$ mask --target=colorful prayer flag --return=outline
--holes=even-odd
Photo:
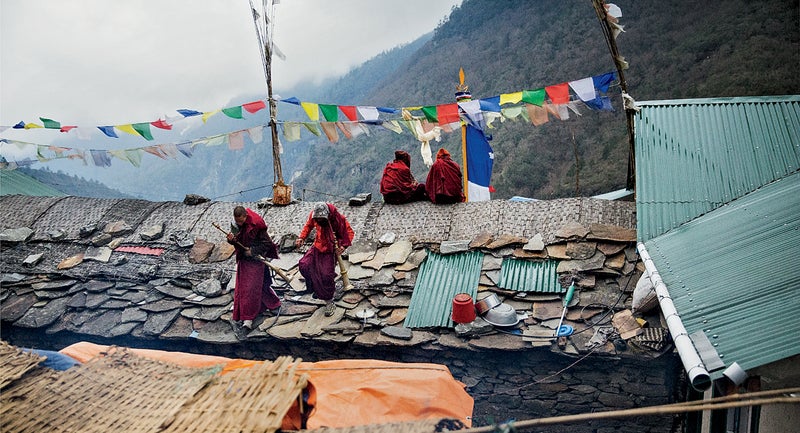
[[[242,110],[242,106],[237,106],[233,107],[223,108],[221,111],[226,115],[229,117],[236,119],[243,119]]]
[[[203,113],[198,111],[187,109],[178,109],[176,111],[185,117],[188,117],[195,116],[203,114]]]
[[[44,128],[53,129],[60,129],[61,127],[60,122],[54,121],[55,120],[40,117],[40,119],[43,123]]]
[[[447,124],[456,122],[460,121],[460,118],[458,108],[458,104],[454,103],[449,104],[442,104],[436,106],[436,115],[440,124]]]
[[[466,149],[468,192],[468,201],[487,201],[491,199],[490,189],[490,182],[493,166],[494,154],[492,149],[484,132],[468,124],[466,127]]]
[[[140,135],[148,141],[153,140],[153,137],[150,130],[150,123],[137,123],[131,125],[134,130]]]
[[[324,117],[326,121],[330,122],[334,122],[338,121],[338,105],[323,104],[319,104],[318,106]]]
[[[257,112],[261,110],[262,109],[266,108],[266,105],[264,101],[260,100],[259,101],[249,102],[251,103],[243,104],[242,106],[246,111],[252,114]]]
[[[114,126],[98,126],[97,128],[103,132],[106,136],[113,138],[118,138],[118,136],[114,130]]]
[[[158,120],[150,123],[154,126],[158,128],[166,130],[170,130],[172,129],[172,125],[166,122],[165,120],[160,119]]]

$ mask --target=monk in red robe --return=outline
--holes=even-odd
[[[256,317],[267,309],[276,314],[281,304],[280,300],[271,286],[272,280],[270,271],[264,262],[265,258],[278,259],[278,252],[268,233],[266,224],[263,218],[251,209],[237,206],[233,212],[238,232],[228,234],[227,239],[235,248],[237,267],[234,295],[234,305],[232,319],[236,322],[243,321],[242,326],[251,330]]]
[[[456,203],[465,201],[462,185],[462,175],[461,170],[458,164],[452,160],[449,152],[442,147],[437,153],[436,158],[429,171],[426,182],[426,188],[427,194],[431,201],[437,204],[445,204]]]
[[[380,187],[380,191],[383,196],[385,204],[401,204],[416,201],[426,200],[427,196],[424,183],[418,183],[413,176],[410,169],[410,155],[406,152],[398,149],[395,153],[395,159],[386,165],[383,172]]]
[[[350,246],[354,237],[354,232],[346,218],[340,213],[334,205],[325,203],[317,203],[309,216],[296,241],[297,248],[301,247],[312,230],[316,230],[316,235],[312,246],[299,261],[299,271],[304,278],[307,287],[311,289],[317,298],[325,301],[325,316],[333,315],[335,308],[333,301],[335,290],[335,284],[337,256]]]

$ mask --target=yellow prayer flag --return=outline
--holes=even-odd
[[[303,108],[311,121],[319,121],[319,113],[318,104],[314,103],[306,102],[301,102],[302,109]]]
[[[202,119],[203,123],[206,123],[208,119],[209,118],[214,115],[218,113],[221,110],[213,110],[215,111],[205,112],[202,115]]]
[[[523,92],[518,92],[505,94],[501,94],[500,97],[500,105],[502,105],[508,103],[519,103],[522,99]]]
[[[140,136],[138,132],[133,128],[132,124],[127,124],[123,125],[115,125],[114,127],[122,131],[132,135],[139,136]]]
[[[43,127],[44,126],[33,123],[28,123],[24,125],[24,129],[28,129],[43,128]]]

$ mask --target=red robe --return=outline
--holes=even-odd
[[[236,252],[237,267],[234,298],[233,320],[253,320],[267,309],[273,309],[279,307],[281,303],[277,295],[271,287],[272,281],[270,271],[266,265],[252,256],[259,255],[265,258],[278,259],[277,249],[268,234],[266,224],[262,217],[250,209],[246,209],[248,215],[243,225],[239,227],[239,231],[235,236],[233,244]],[[246,256],[244,249],[236,245],[236,241],[243,246],[251,249],[251,257]]]
[[[462,187],[462,175],[460,167],[450,157],[448,153],[444,155],[437,155],[437,159],[430,168],[425,185],[428,196],[433,203],[443,204],[463,202],[465,198]]]
[[[354,237],[354,232],[346,218],[331,204],[327,204],[329,211],[328,224],[319,225],[313,217],[313,211],[309,216],[307,221],[300,234],[300,239],[306,239],[312,229],[316,229],[316,236],[312,246],[301,259],[298,265],[300,273],[304,277],[307,287],[313,291],[317,298],[324,300],[331,300],[335,294],[336,260],[333,238],[334,234],[339,246],[346,248],[350,246]]]
[[[380,191],[384,198],[384,203],[395,204],[401,204],[426,199],[425,185],[417,182],[412,175],[409,167],[403,161],[395,160],[385,166],[382,177],[380,187]]]

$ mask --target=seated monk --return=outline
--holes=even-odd
[[[459,165],[452,160],[448,151],[442,148],[437,152],[436,159],[430,168],[426,182],[426,189],[428,196],[433,203],[440,204],[446,204],[464,202],[465,198],[462,187],[462,174]]]
[[[395,159],[386,165],[383,172],[380,187],[380,191],[383,196],[385,204],[400,204],[423,200],[427,199],[425,187],[425,183],[418,183],[410,172],[410,155],[406,152],[398,149],[395,153]]]

